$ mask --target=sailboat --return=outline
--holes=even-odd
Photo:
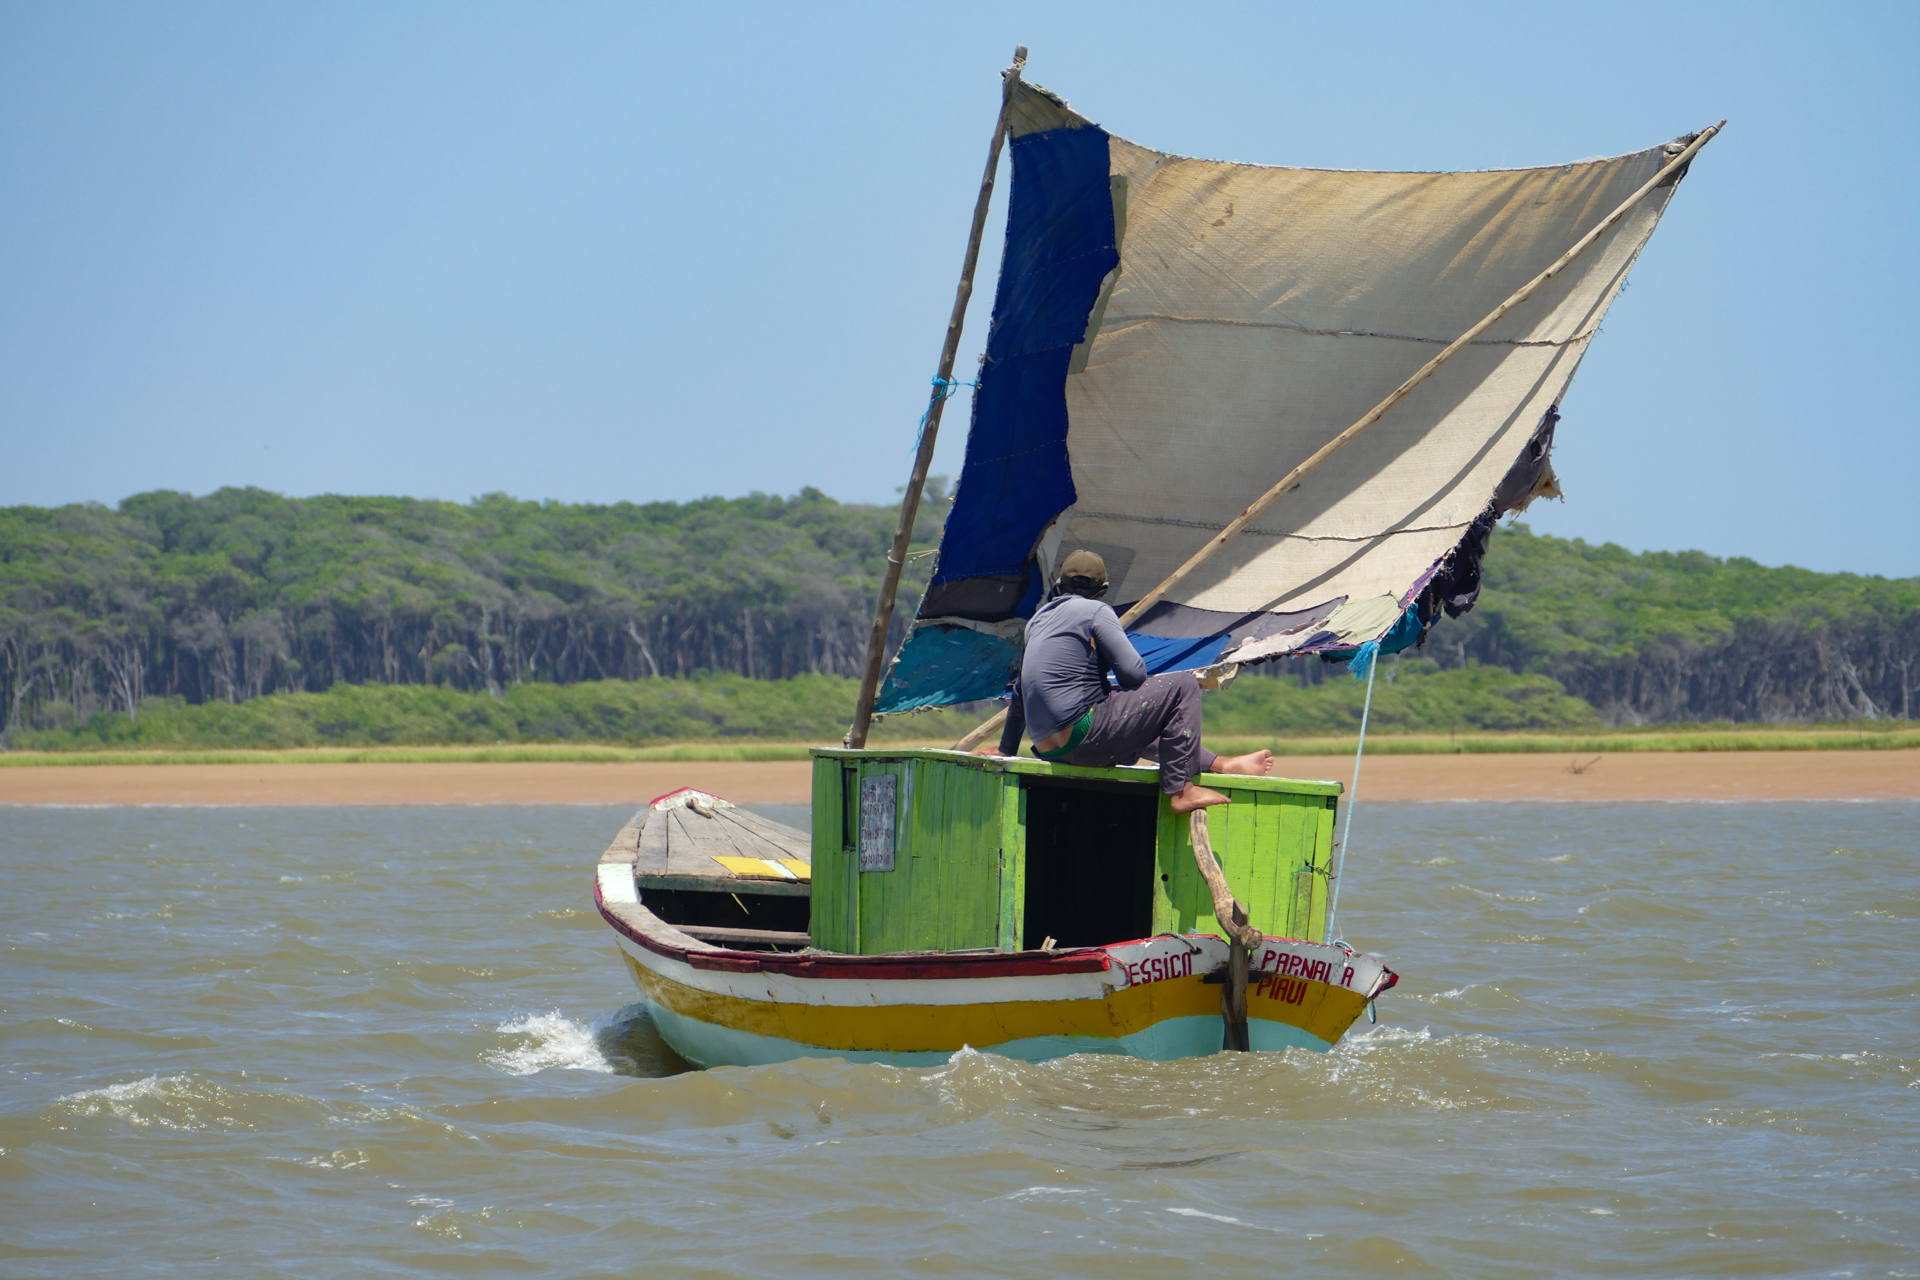
[[[1172,813],[1150,768],[1095,769],[971,753],[996,720],[944,751],[867,748],[873,718],[1003,697],[1020,658],[1022,632],[1067,554],[1086,548],[1103,557],[1123,625],[1152,672],[1189,671],[1213,688],[1247,664],[1317,654],[1370,679],[1377,658],[1419,643],[1438,620],[1472,608],[1493,521],[1558,488],[1550,457],[1565,391],[1694,157],[1726,122],[1627,155],[1538,168],[1408,173],[1305,169],[1203,160],[1150,149],[1112,134],[1024,76],[1024,47],[1008,68],[961,276],[876,610],[855,720],[842,747],[814,750],[811,831],[800,832],[693,790],[657,798],[620,831],[598,865],[593,896],[667,1043],[696,1065],[757,1064],[807,1056],[932,1065],[966,1046],[1033,1061],[1087,1051],[1167,1060],[1221,1051],[1329,1050],[1398,978],[1383,960],[1345,944],[1336,922],[1346,840],[1334,838],[1345,788],[1336,782],[1202,774],[1231,803],[1183,816]],[[900,574],[946,402],[1003,146],[1012,152],[1005,246],[961,473],[929,586],[891,663],[885,657]]]

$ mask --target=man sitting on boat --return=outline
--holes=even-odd
[[[1128,640],[1112,607],[1101,601],[1109,586],[1103,558],[1081,549],[1065,558],[1053,595],[1028,621],[1021,669],[1010,689],[1011,699],[997,754],[1016,756],[1023,733],[1032,731],[1034,755],[1050,762],[1092,767],[1131,764],[1143,758],[1159,762],[1162,788],[1176,814],[1230,801],[1227,796],[1192,781],[1201,772],[1261,775],[1272,770],[1272,752],[1264,750],[1236,757],[1220,757],[1201,746],[1201,689],[1194,672],[1177,672],[1148,677],[1144,661]],[[1111,690],[1105,673],[1113,671],[1120,689]],[[996,749],[983,744],[975,753],[994,754]]]

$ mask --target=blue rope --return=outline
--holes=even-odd
[[[1357,683],[1361,678],[1367,678],[1370,685],[1374,665],[1379,653],[1382,641],[1377,639],[1365,643],[1356,650],[1348,667]]]
[[[1339,891],[1344,878],[1344,866],[1350,837],[1371,703],[1377,664],[1374,660],[1379,648],[1379,641],[1370,641],[1359,649],[1353,660],[1356,666],[1364,660],[1366,664],[1367,688],[1356,756],[1353,782],[1348,794],[1348,804],[1343,833],[1336,856],[1325,936],[1331,938],[1338,937],[1335,928]],[[1356,680],[1360,673],[1355,671]]]
[[[935,390],[930,397],[928,405],[921,418],[916,435],[915,450],[917,451],[924,437],[934,407],[950,398],[962,387],[978,388],[978,381],[960,381],[943,378],[936,376],[930,381]]]

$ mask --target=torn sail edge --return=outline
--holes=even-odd
[[[1476,605],[1493,525],[1501,515],[1522,511],[1538,497],[1560,495],[1550,455],[1560,416],[1556,403],[1548,408],[1486,506],[1451,550],[1437,559],[1401,597],[1355,602],[1337,596],[1305,610],[1239,616],[1167,602],[1157,604],[1127,632],[1153,674],[1204,668],[1223,663],[1247,665],[1316,654],[1328,662],[1347,662],[1368,642],[1379,641],[1381,656],[1420,646],[1441,616],[1460,617]],[[890,667],[881,712],[889,714],[1003,697],[1019,657],[1025,620],[1014,616],[990,622],[958,616],[918,617]],[[1217,631],[1206,625],[1209,616],[1241,621]],[[1351,626],[1337,616],[1355,604]],[[931,585],[922,598],[922,609],[937,590]]]
[[[1459,542],[1424,573],[1403,598],[1404,613],[1382,634],[1318,651],[1325,662],[1349,662],[1363,644],[1378,639],[1381,656],[1424,645],[1425,638],[1442,615],[1456,619],[1475,607],[1481,589],[1484,560],[1489,550],[1493,526],[1503,514],[1522,512],[1539,497],[1559,497],[1561,492],[1550,460],[1559,414],[1557,400],[1547,408],[1516,459],[1496,488],[1486,507],[1467,528]]]

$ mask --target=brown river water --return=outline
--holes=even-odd
[[[1160,1064],[1087,1056],[1031,1066],[965,1050],[941,1068],[906,1070],[821,1059],[765,1068],[689,1071],[658,1041],[588,896],[592,864],[628,810],[601,806],[377,808],[1,808],[0,1276],[962,1276],[1395,1275],[1920,1276],[1920,804],[1377,804],[1360,809],[1341,914],[1348,939],[1392,962],[1404,981],[1332,1054],[1242,1055]],[[798,826],[805,809],[766,807]]]

